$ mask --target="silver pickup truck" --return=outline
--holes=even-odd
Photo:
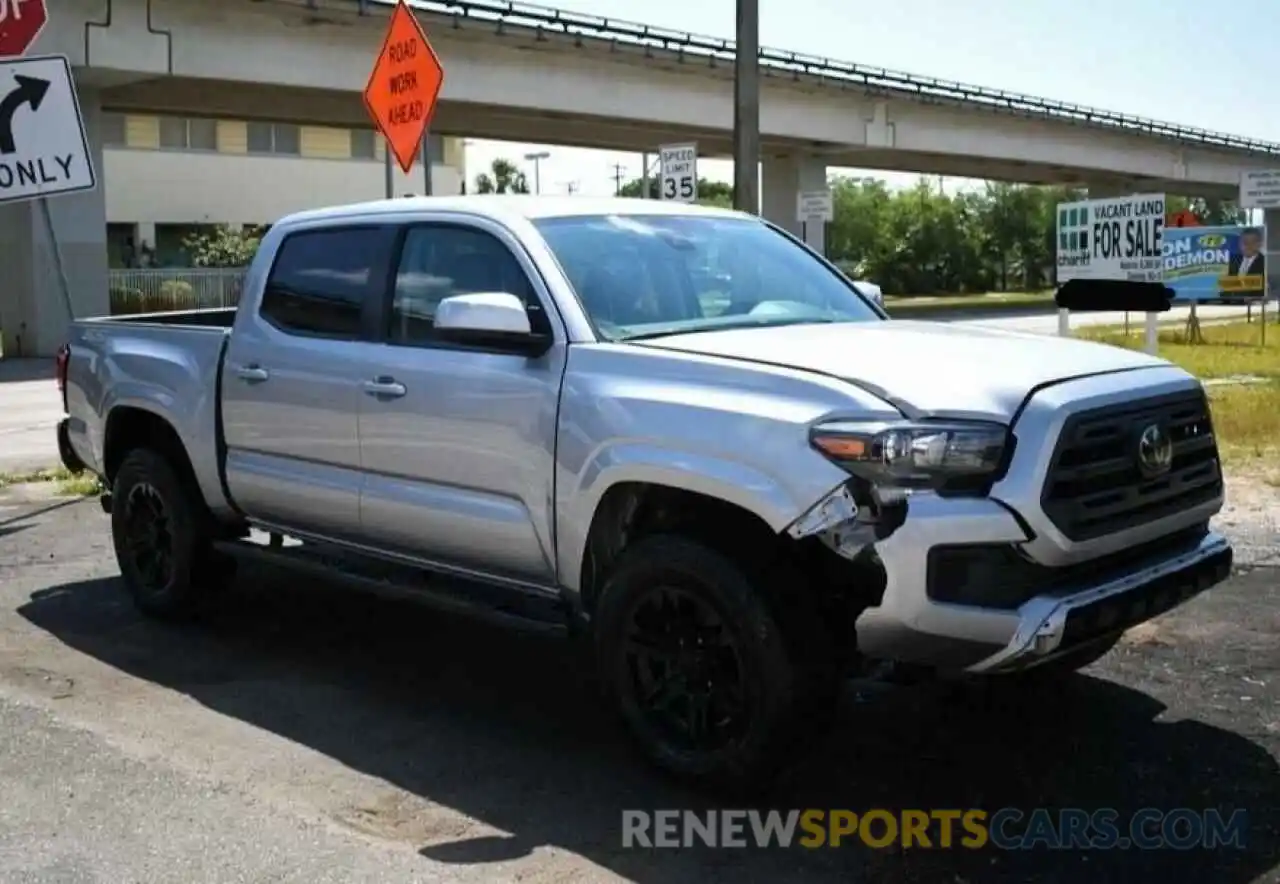
[[[989,676],[1036,685],[1096,661],[1130,628],[1226,578],[1233,550],[1208,524],[1223,502],[1223,483],[1208,403],[1198,379],[1156,357],[1078,340],[891,319],[833,266],[788,234],[749,214],[649,201],[477,196],[382,201],[293,214],[271,228],[247,272],[238,308],[75,321],[59,365],[67,416],[57,431],[66,465],[100,474],[124,583],[143,612],[164,617],[198,613],[249,563],[267,559],[586,641],[607,694],[647,756],[666,770],[711,783],[758,782],[826,717],[848,677]]]

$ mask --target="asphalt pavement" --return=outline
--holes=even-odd
[[[23,473],[54,466],[58,461],[54,427],[62,415],[62,405],[54,377],[54,361],[41,359],[0,359],[0,474]]]
[[[0,881],[9,882],[464,882],[859,882],[1203,882],[1246,884],[1280,881],[1280,560],[1273,545],[1250,549],[1232,580],[1141,631],[1061,691],[1040,696],[954,685],[846,698],[834,730],[791,766],[764,809],[1114,808],[1123,821],[1139,808],[1246,810],[1245,840],[1239,848],[1089,851],[868,848],[854,841],[833,849],[625,849],[620,842],[623,809],[710,808],[715,803],[658,778],[636,757],[599,701],[580,654],[567,644],[504,632],[403,603],[383,601],[271,570],[253,570],[204,622],[180,628],[140,619],[119,586],[105,517],[93,501],[63,501],[32,487],[0,493]]]

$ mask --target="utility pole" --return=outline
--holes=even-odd
[[[431,137],[429,131],[424,131],[420,146],[421,150],[421,160],[423,168],[424,196],[433,196],[433,186]]]
[[[389,143],[384,144],[384,195],[387,200],[393,198],[395,190],[395,176],[393,155],[393,151]]]
[[[579,186],[579,181],[564,181],[560,182],[565,188],[566,193],[571,196],[575,194]]]
[[[615,196],[620,196],[622,181],[626,171],[626,167],[620,164],[613,164],[611,168],[613,169],[613,173],[612,177],[615,183]]]
[[[534,194],[541,194],[540,179],[540,165],[541,161],[550,158],[550,153],[546,151],[526,153],[524,159],[532,162],[534,166]]]
[[[760,210],[759,187],[760,136],[759,129],[759,0],[736,0],[736,45],[734,95],[734,205],[736,209],[758,214]]]

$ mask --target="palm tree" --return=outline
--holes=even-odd
[[[493,161],[491,168],[491,173],[483,173],[477,176],[475,183],[477,193],[511,193],[526,194],[530,192],[525,174],[512,162],[501,157]]]

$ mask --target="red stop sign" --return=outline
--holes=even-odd
[[[0,0],[0,57],[22,56],[34,42],[48,20],[46,4],[48,0]]]

